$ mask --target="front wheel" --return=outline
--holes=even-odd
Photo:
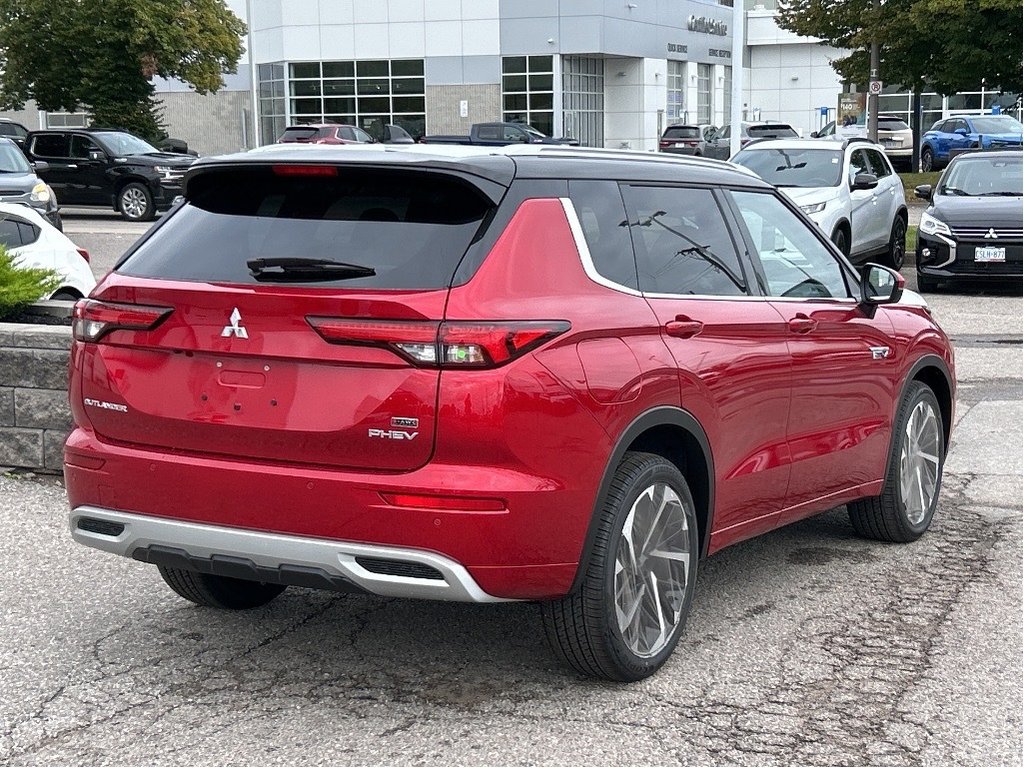
[[[908,387],[896,415],[886,477],[881,496],[859,500],[848,505],[848,513],[854,529],[859,536],[890,542],[910,542],[920,537],[929,527],[936,508],[940,490],[945,448],[943,417],[937,399],[929,386],[914,380]]]
[[[131,182],[124,187],[118,195],[118,208],[124,218],[130,221],[149,221],[153,219],[156,213],[151,193],[145,185],[137,182]]]
[[[833,233],[831,239],[836,246],[845,256],[849,257],[850,253],[850,247],[849,238],[844,227],[837,227]]]
[[[893,223],[891,233],[889,244],[888,257],[889,266],[898,271],[902,269],[905,261],[906,241],[906,224],[901,216],[897,216]]]
[[[694,502],[686,481],[677,467],[658,455],[629,451],[620,463],[599,516],[593,549],[580,586],[566,597],[542,604],[546,632],[550,645],[562,661],[585,675],[616,681],[635,681],[650,676],[664,664],[676,647],[688,614],[698,567],[698,535]]]
[[[268,603],[282,593],[286,587],[281,585],[244,580],[168,567],[158,566],[161,577],[174,592],[185,599],[200,606],[232,610],[241,610],[259,607]]]

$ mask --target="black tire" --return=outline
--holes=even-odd
[[[77,301],[83,297],[76,291],[65,289],[61,289],[54,293],[49,300],[70,301]]]
[[[268,603],[279,595],[285,590],[286,586],[231,578],[166,567],[158,566],[160,574],[169,587],[182,598],[204,607],[233,610],[241,610],[259,607]]]
[[[838,226],[832,234],[831,239],[836,246],[845,256],[849,257],[850,253],[850,241],[848,236],[844,227]]]
[[[117,201],[117,207],[123,218],[129,221],[150,221],[155,218],[156,212],[152,196],[149,190],[144,184],[137,182],[129,182],[118,192]]]
[[[921,172],[930,172],[935,170],[935,165],[934,154],[930,147],[924,147],[921,153],[921,159],[920,168]]]
[[[927,292],[934,292],[938,290],[939,281],[927,276],[917,273],[917,290],[922,293]]]
[[[934,393],[929,387],[918,381],[913,381],[909,385],[897,411],[888,461],[888,468],[881,496],[852,501],[847,507],[852,526],[859,536],[881,541],[905,543],[918,539],[930,526],[938,501],[945,455],[944,426],[942,422],[942,412]],[[933,497],[924,512],[923,519],[915,522],[901,492],[901,465],[903,461],[903,438],[912,414],[920,403],[933,410],[938,426],[936,483]]]
[[[63,232],[63,227],[62,218],[58,211],[58,213],[55,213],[51,223],[59,232]]]
[[[906,236],[907,228],[906,223],[901,216],[897,216],[893,222],[890,238],[888,254],[887,255],[888,265],[897,271],[901,271],[905,263],[906,253]]]
[[[661,456],[647,453],[627,452],[618,466],[607,498],[598,514],[596,539],[581,584],[575,591],[560,599],[541,603],[547,641],[561,661],[584,675],[615,681],[635,681],[650,676],[662,666],[672,653],[684,628],[693,594],[699,557],[697,526],[692,496],[685,479],[676,467]],[[640,654],[628,645],[616,617],[616,561],[622,546],[631,546],[635,550],[636,544],[624,545],[623,527],[638,514],[629,515],[645,491],[663,486],[674,492],[682,508],[680,521],[685,520],[685,526],[670,526],[675,544],[686,543],[687,551],[685,585],[678,603],[671,610],[676,613],[674,627],[649,655]],[[656,547],[645,548],[652,542],[649,536],[640,547],[642,568]],[[642,572],[641,582],[646,586],[648,577],[655,573],[652,566]],[[641,603],[642,589],[637,596],[635,615]],[[664,548],[672,546],[662,538]]]

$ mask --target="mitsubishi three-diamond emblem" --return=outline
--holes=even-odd
[[[990,228],[987,234],[985,234],[984,239],[998,239],[998,235],[994,229],[995,228]]]
[[[223,337],[229,337],[233,335],[242,339],[248,339],[248,334],[246,328],[240,324],[242,318],[240,312],[236,306],[230,316],[230,323],[223,328],[221,335]]]

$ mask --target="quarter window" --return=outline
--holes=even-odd
[[[792,298],[848,298],[850,294],[841,266],[833,255],[804,222],[772,193],[730,192],[738,207],[752,241],[766,280],[766,290],[770,296]]]
[[[710,189],[671,187],[629,186],[623,188],[630,232],[636,256],[639,286],[642,291],[659,294],[733,296],[746,294],[746,282],[736,249],[716,200]]]
[[[593,263],[598,273],[612,282],[634,289],[638,288],[636,267],[627,222],[627,218],[618,184],[612,181],[585,181],[570,181],[569,190],[570,198],[576,210]]]

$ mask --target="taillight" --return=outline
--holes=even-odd
[[[80,256],[84,259],[86,263],[90,263],[90,255],[87,250],[80,248],[76,248],[76,249]]]
[[[94,300],[82,299],[75,305],[73,317],[73,335],[76,340],[91,342],[97,341],[107,334],[115,330],[149,330],[155,327],[172,312],[172,308],[102,302]]]
[[[563,321],[464,322],[456,321],[381,321],[341,318],[307,317],[307,321],[327,342],[344,345],[367,345],[387,348],[415,365],[426,367],[459,368],[486,368],[500,366],[528,352],[569,329],[570,323]]]

